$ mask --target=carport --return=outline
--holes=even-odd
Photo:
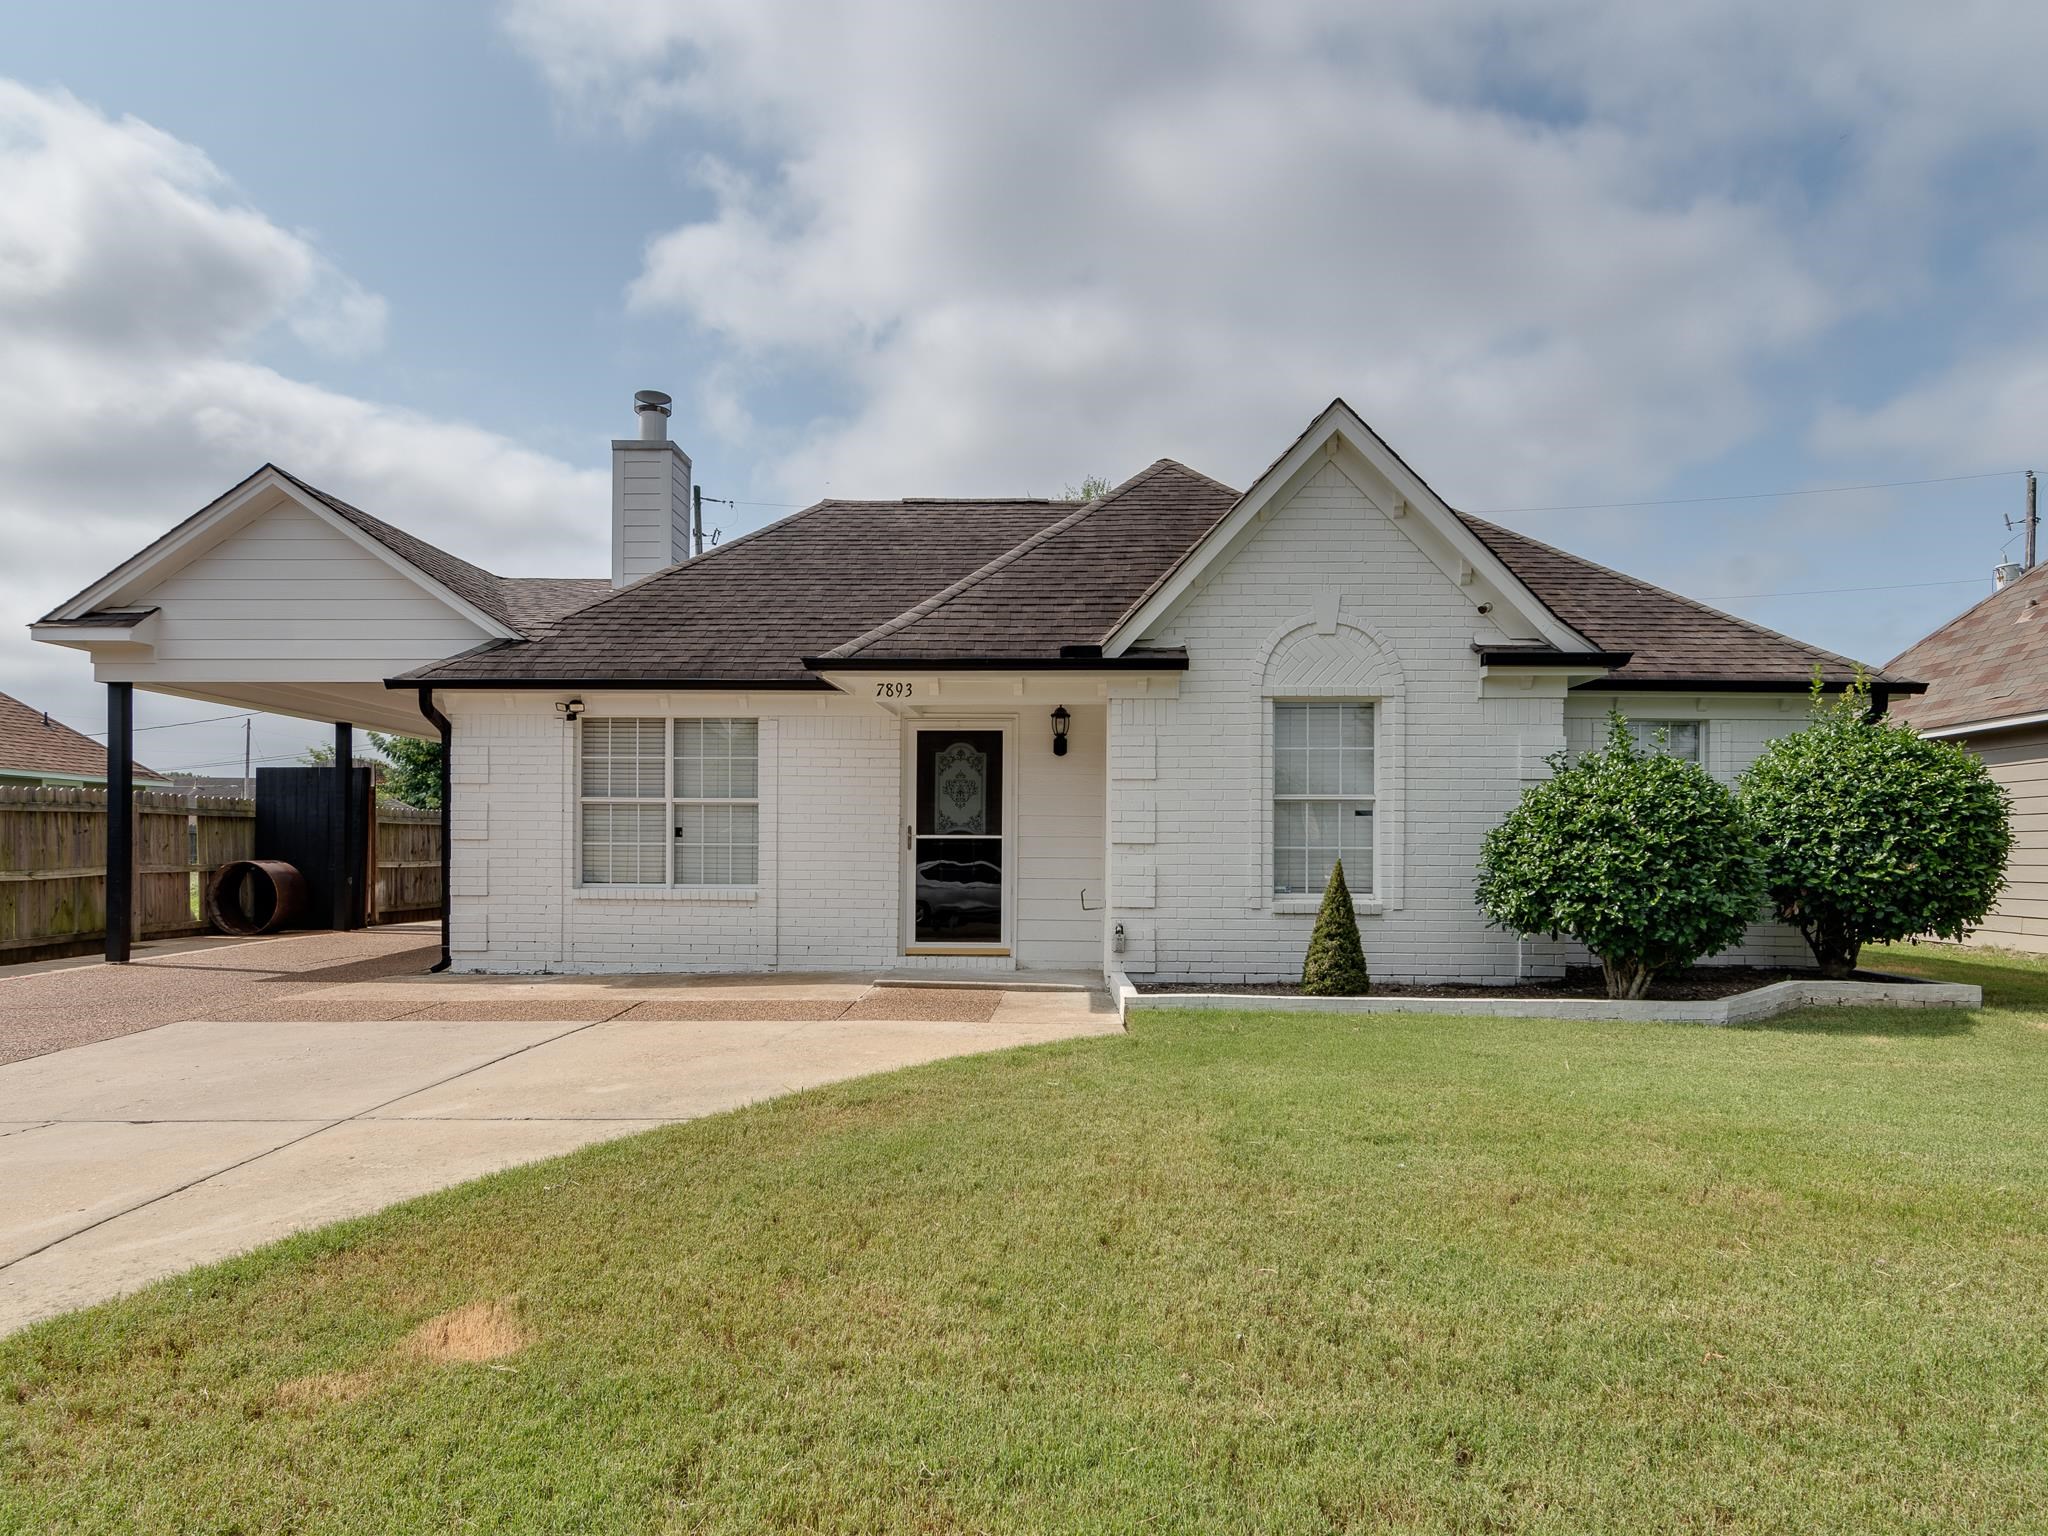
[[[514,618],[539,616],[542,596],[584,601],[605,583],[517,581],[488,573],[314,489],[273,466],[268,465],[29,627],[36,640],[85,652],[106,691],[109,807],[134,803],[134,690],[329,723],[333,728],[335,789],[330,837],[337,869],[362,831],[347,811],[357,728],[442,740],[443,965],[446,961],[448,802],[445,761],[450,727],[428,690],[388,689],[384,679],[487,642],[522,638]],[[105,959],[124,964],[132,952],[136,854],[130,817],[108,816]],[[334,886],[332,925],[342,929],[359,923],[351,890],[339,879]]]

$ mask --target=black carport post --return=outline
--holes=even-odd
[[[355,925],[354,889],[358,864],[353,833],[354,810],[352,793],[354,777],[352,724],[338,721],[334,728],[333,766],[334,776],[332,824],[333,847],[333,897],[332,928],[345,931]]]
[[[132,716],[132,683],[108,683],[106,846],[104,889],[105,925],[105,959],[110,963],[129,962],[133,935],[134,872]]]

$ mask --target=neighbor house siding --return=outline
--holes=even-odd
[[[903,956],[900,944],[903,722],[878,707],[839,695],[594,693],[585,699],[593,717],[740,716],[760,721],[760,863],[758,884],[750,895],[672,888],[578,886],[576,732],[556,711],[559,693],[477,692],[443,694],[440,705],[454,722],[451,950],[457,969],[475,971],[802,971],[893,968],[974,971],[1096,966],[1101,952],[1100,910],[1079,918],[1083,888],[1101,902],[1102,710],[1077,709],[1069,756],[1053,759],[1042,711],[1021,714],[1013,736],[1020,825],[1013,957]]]
[[[1963,743],[1978,753],[1993,776],[2010,793],[2013,846],[2007,869],[2007,886],[1985,924],[1968,937],[1970,943],[2048,953],[2048,727],[2030,727],[1969,738]]]

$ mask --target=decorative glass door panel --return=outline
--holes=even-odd
[[[915,944],[1000,944],[1003,940],[1003,734],[996,730],[918,729],[914,736],[915,798],[912,825],[912,936]]]

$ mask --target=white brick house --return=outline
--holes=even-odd
[[[1243,493],[1164,460],[1093,501],[826,502],[703,555],[688,547],[689,460],[665,438],[666,397],[641,396],[641,436],[615,444],[611,580],[536,582],[497,578],[268,467],[35,626],[39,638],[88,650],[103,681],[416,733],[431,719],[450,741],[448,951],[457,970],[1113,969],[1141,979],[1256,980],[1296,976],[1329,862],[1342,854],[1378,978],[1508,981],[1561,968],[1564,948],[1488,929],[1471,899],[1479,844],[1557,749],[1592,745],[1611,706],[1729,779],[1773,736],[1800,724],[1812,669],[1841,684],[1856,665],[1452,510],[1340,400]],[[1729,959],[1800,959],[1790,931],[1762,926]],[[309,582],[286,612],[273,597],[279,581]],[[1879,674],[1878,700],[1918,685]]]

